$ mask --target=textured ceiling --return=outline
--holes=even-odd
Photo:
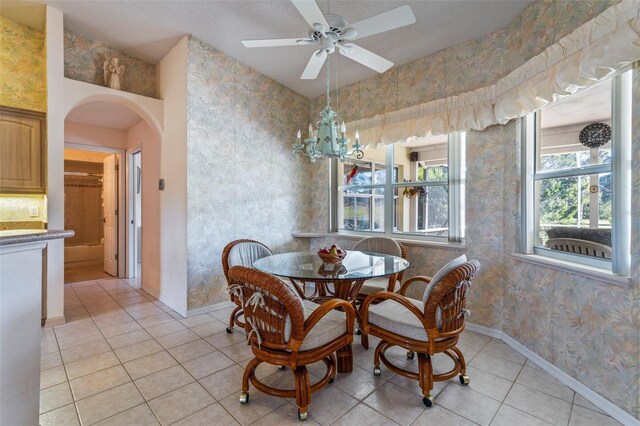
[[[53,0],[47,2],[65,13],[65,26],[77,31],[89,35],[150,63],[157,63],[184,34],[190,34],[309,98],[313,98],[325,92],[324,71],[316,81],[300,80],[300,76],[314,50],[314,46],[297,46],[253,49],[245,48],[240,42],[244,39],[307,37],[309,27],[289,0],[181,1],[95,1]],[[416,24],[356,41],[360,45],[400,65],[502,28],[531,1],[525,0],[444,0],[440,1],[370,0],[337,0],[333,1],[319,0],[319,7],[325,13],[329,11],[343,16],[352,23],[408,3],[412,8],[417,20]],[[375,72],[334,52],[332,59],[332,70],[338,69],[338,86],[342,86],[373,76]],[[332,88],[336,78],[332,74]]]

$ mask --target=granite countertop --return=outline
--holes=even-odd
[[[48,230],[26,229],[18,229],[14,230],[8,230],[0,231],[0,246],[42,241],[63,238],[68,238],[74,236],[75,232],[72,230]]]

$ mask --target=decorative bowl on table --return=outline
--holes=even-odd
[[[334,244],[329,248],[324,248],[316,252],[323,262],[325,267],[331,265],[331,269],[334,269],[333,265],[340,265],[347,254],[345,250],[343,250]]]
[[[319,276],[328,277],[333,277],[337,278],[341,274],[347,273],[346,267],[341,264],[331,263],[333,264],[324,264],[320,266],[317,272]]]

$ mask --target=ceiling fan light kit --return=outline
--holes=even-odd
[[[352,24],[343,17],[335,14],[323,14],[314,0],[290,0],[311,28],[308,38],[290,39],[242,40],[245,47],[264,47],[316,45],[320,48],[313,53],[302,74],[301,79],[315,80],[330,55],[338,50],[340,54],[381,73],[391,68],[394,64],[386,59],[351,42],[352,41],[398,28],[415,23],[416,19],[410,6],[404,5]],[[293,147],[293,156],[306,155],[313,164],[319,158],[337,158],[342,162],[351,157],[361,160],[364,156],[359,138],[359,131],[355,132],[355,142],[350,152],[348,146],[350,141],[346,137],[346,126],[343,121],[339,127],[335,112],[330,108],[329,90],[330,72],[327,64],[326,108],[320,113],[322,119],[317,122],[317,130],[310,124],[308,138],[302,141],[299,129]],[[340,136],[337,131],[340,126]]]
[[[319,158],[336,158],[342,162],[351,157],[358,159],[364,158],[363,147],[359,142],[359,132],[356,130],[355,141],[352,151],[349,151],[349,144],[350,140],[346,138],[346,126],[344,121],[340,127],[340,138],[338,135],[338,124],[335,120],[336,113],[328,106],[320,113],[322,119],[317,124],[317,129],[315,131],[310,123],[308,138],[302,143],[300,130],[298,130],[296,137],[296,141],[293,145],[293,154],[297,159],[301,155],[308,156],[311,163],[315,163]]]
[[[343,162],[348,158],[362,159],[364,156],[363,147],[360,143],[359,132],[355,132],[355,142],[351,151],[349,151],[349,139],[345,137],[347,129],[344,120],[339,127],[336,117],[336,113],[330,107],[330,94],[329,90],[330,74],[330,70],[328,65],[327,70],[326,100],[327,100],[325,109],[320,114],[321,120],[316,123],[318,129],[314,131],[313,124],[309,124],[308,137],[302,144],[301,133],[299,129],[296,136],[296,141],[293,145],[293,154],[297,159],[301,155],[308,156],[311,162],[314,163],[320,158],[336,158]],[[340,137],[337,130],[340,129]]]

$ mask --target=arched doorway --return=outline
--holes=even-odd
[[[152,185],[159,178],[160,152],[160,135],[155,121],[145,116],[138,106],[133,106],[121,99],[114,100],[102,96],[89,98],[77,103],[66,115],[64,130],[64,153],[65,173],[64,180],[65,228],[76,229],[76,236],[65,247],[65,283],[110,277],[116,277],[138,287],[144,286],[152,293],[159,288],[160,270],[160,220],[159,195]],[[95,171],[85,178],[67,169],[79,163],[89,166],[92,162],[101,173]],[[69,175],[74,180],[87,179],[89,188],[68,188]],[[89,197],[84,195],[75,200],[69,195],[83,191],[93,191],[93,196],[88,205],[82,205]],[[100,207],[96,208],[96,193],[100,194]],[[134,155],[142,161],[137,165],[131,161]],[[81,267],[73,274],[67,274],[76,265]],[[80,229],[90,223],[89,229]]]

